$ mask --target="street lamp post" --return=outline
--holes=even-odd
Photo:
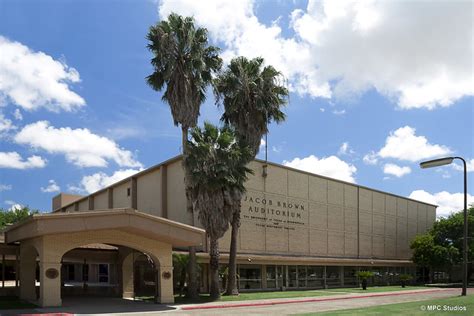
[[[466,296],[467,292],[467,288],[468,282],[467,278],[468,266],[468,225],[467,202],[467,168],[465,159],[455,156],[457,157],[448,157],[427,161],[419,163],[421,168],[430,168],[445,165],[451,164],[454,159],[458,159],[463,162],[464,170],[464,221],[463,244],[463,278],[462,291],[461,295]]]

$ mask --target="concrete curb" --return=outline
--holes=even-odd
[[[442,292],[452,291],[458,289],[437,289],[435,290],[422,290],[410,291],[388,292],[378,293],[363,295],[356,295],[337,297],[331,297],[313,298],[275,301],[257,302],[250,303],[222,304],[208,305],[204,306],[202,305],[186,306],[179,308],[182,310],[189,310],[212,309],[229,308],[248,307],[267,306],[285,304],[317,302],[331,301],[352,299],[356,299],[376,297],[395,296],[415,294],[425,293]]]

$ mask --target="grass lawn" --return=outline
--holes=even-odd
[[[0,297],[0,310],[9,309],[18,309],[29,308],[33,308],[37,307],[37,306],[31,303],[23,301],[16,297]]]
[[[409,302],[361,308],[359,309],[350,309],[317,313],[301,314],[306,316],[313,315],[321,316],[325,315],[330,316],[365,315],[406,315],[415,316],[419,315],[428,316],[441,315],[439,314],[450,315],[474,315],[474,295],[469,295],[465,297],[459,296],[450,298],[446,298],[413,302]],[[465,307],[466,311],[450,311],[443,308],[447,307],[454,307],[456,306]],[[439,306],[440,310],[427,310],[431,306]]]
[[[344,294],[351,293],[365,293],[386,292],[407,290],[426,289],[424,286],[408,286],[404,288],[400,286],[383,286],[379,287],[368,287],[365,291],[360,288],[335,288],[324,290],[311,290],[289,291],[262,292],[242,293],[237,296],[222,296],[220,301],[236,301],[259,300],[279,298],[292,298],[313,297]],[[199,303],[212,302],[208,294],[203,294],[196,300],[190,300],[184,297],[175,296],[175,303],[178,304]]]

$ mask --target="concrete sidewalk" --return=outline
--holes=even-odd
[[[205,310],[229,308],[250,307],[266,306],[286,304],[306,303],[313,302],[324,302],[359,299],[366,298],[389,297],[403,296],[419,294],[449,293],[461,291],[457,289],[451,289],[432,288],[428,289],[413,290],[370,293],[348,293],[333,295],[311,297],[291,298],[284,298],[255,300],[237,301],[221,302],[215,302],[196,304],[191,305],[187,304],[179,305],[173,305],[180,310],[186,311],[197,310]]]
[[[217,309],[218,303],[208,304],[201,304],[209,307],[214,306],[214,308],[200,309],[189,309],[189,307],[198,306],[180,306],[180,310],[170,312],[173,316],[212,315],[240,316],[245,315],[269,315],[289,315],[358,308],[400,303],[413,302],[420,301],[420,306],[416,308],[417,312],[423,304],[421,301],[454,297],[460,295],[460,289],[429,289],[425,290],[373,293],[369,294],[350,293],[343,295],[295,299],[284,299],[257,301],[235,302],[230,302],[222,305],[227,305]],[[474,289],[469,289],[469,294],[474,294]],[[406,315],[411,314],[408,310]]]

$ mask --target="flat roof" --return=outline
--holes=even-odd
[[[24,220],[9,227],[5,231],[5,239],[7,243],[15,242],[31,238],[47,235],[104,230],[122,230],[168,243],[174,246],[200,246],[205,244],[205,230],[188,225],[141,212],[128,208],[121,209],[99,210],[81,212],[65,213],[57,213],[35,214],[30,216]]]

